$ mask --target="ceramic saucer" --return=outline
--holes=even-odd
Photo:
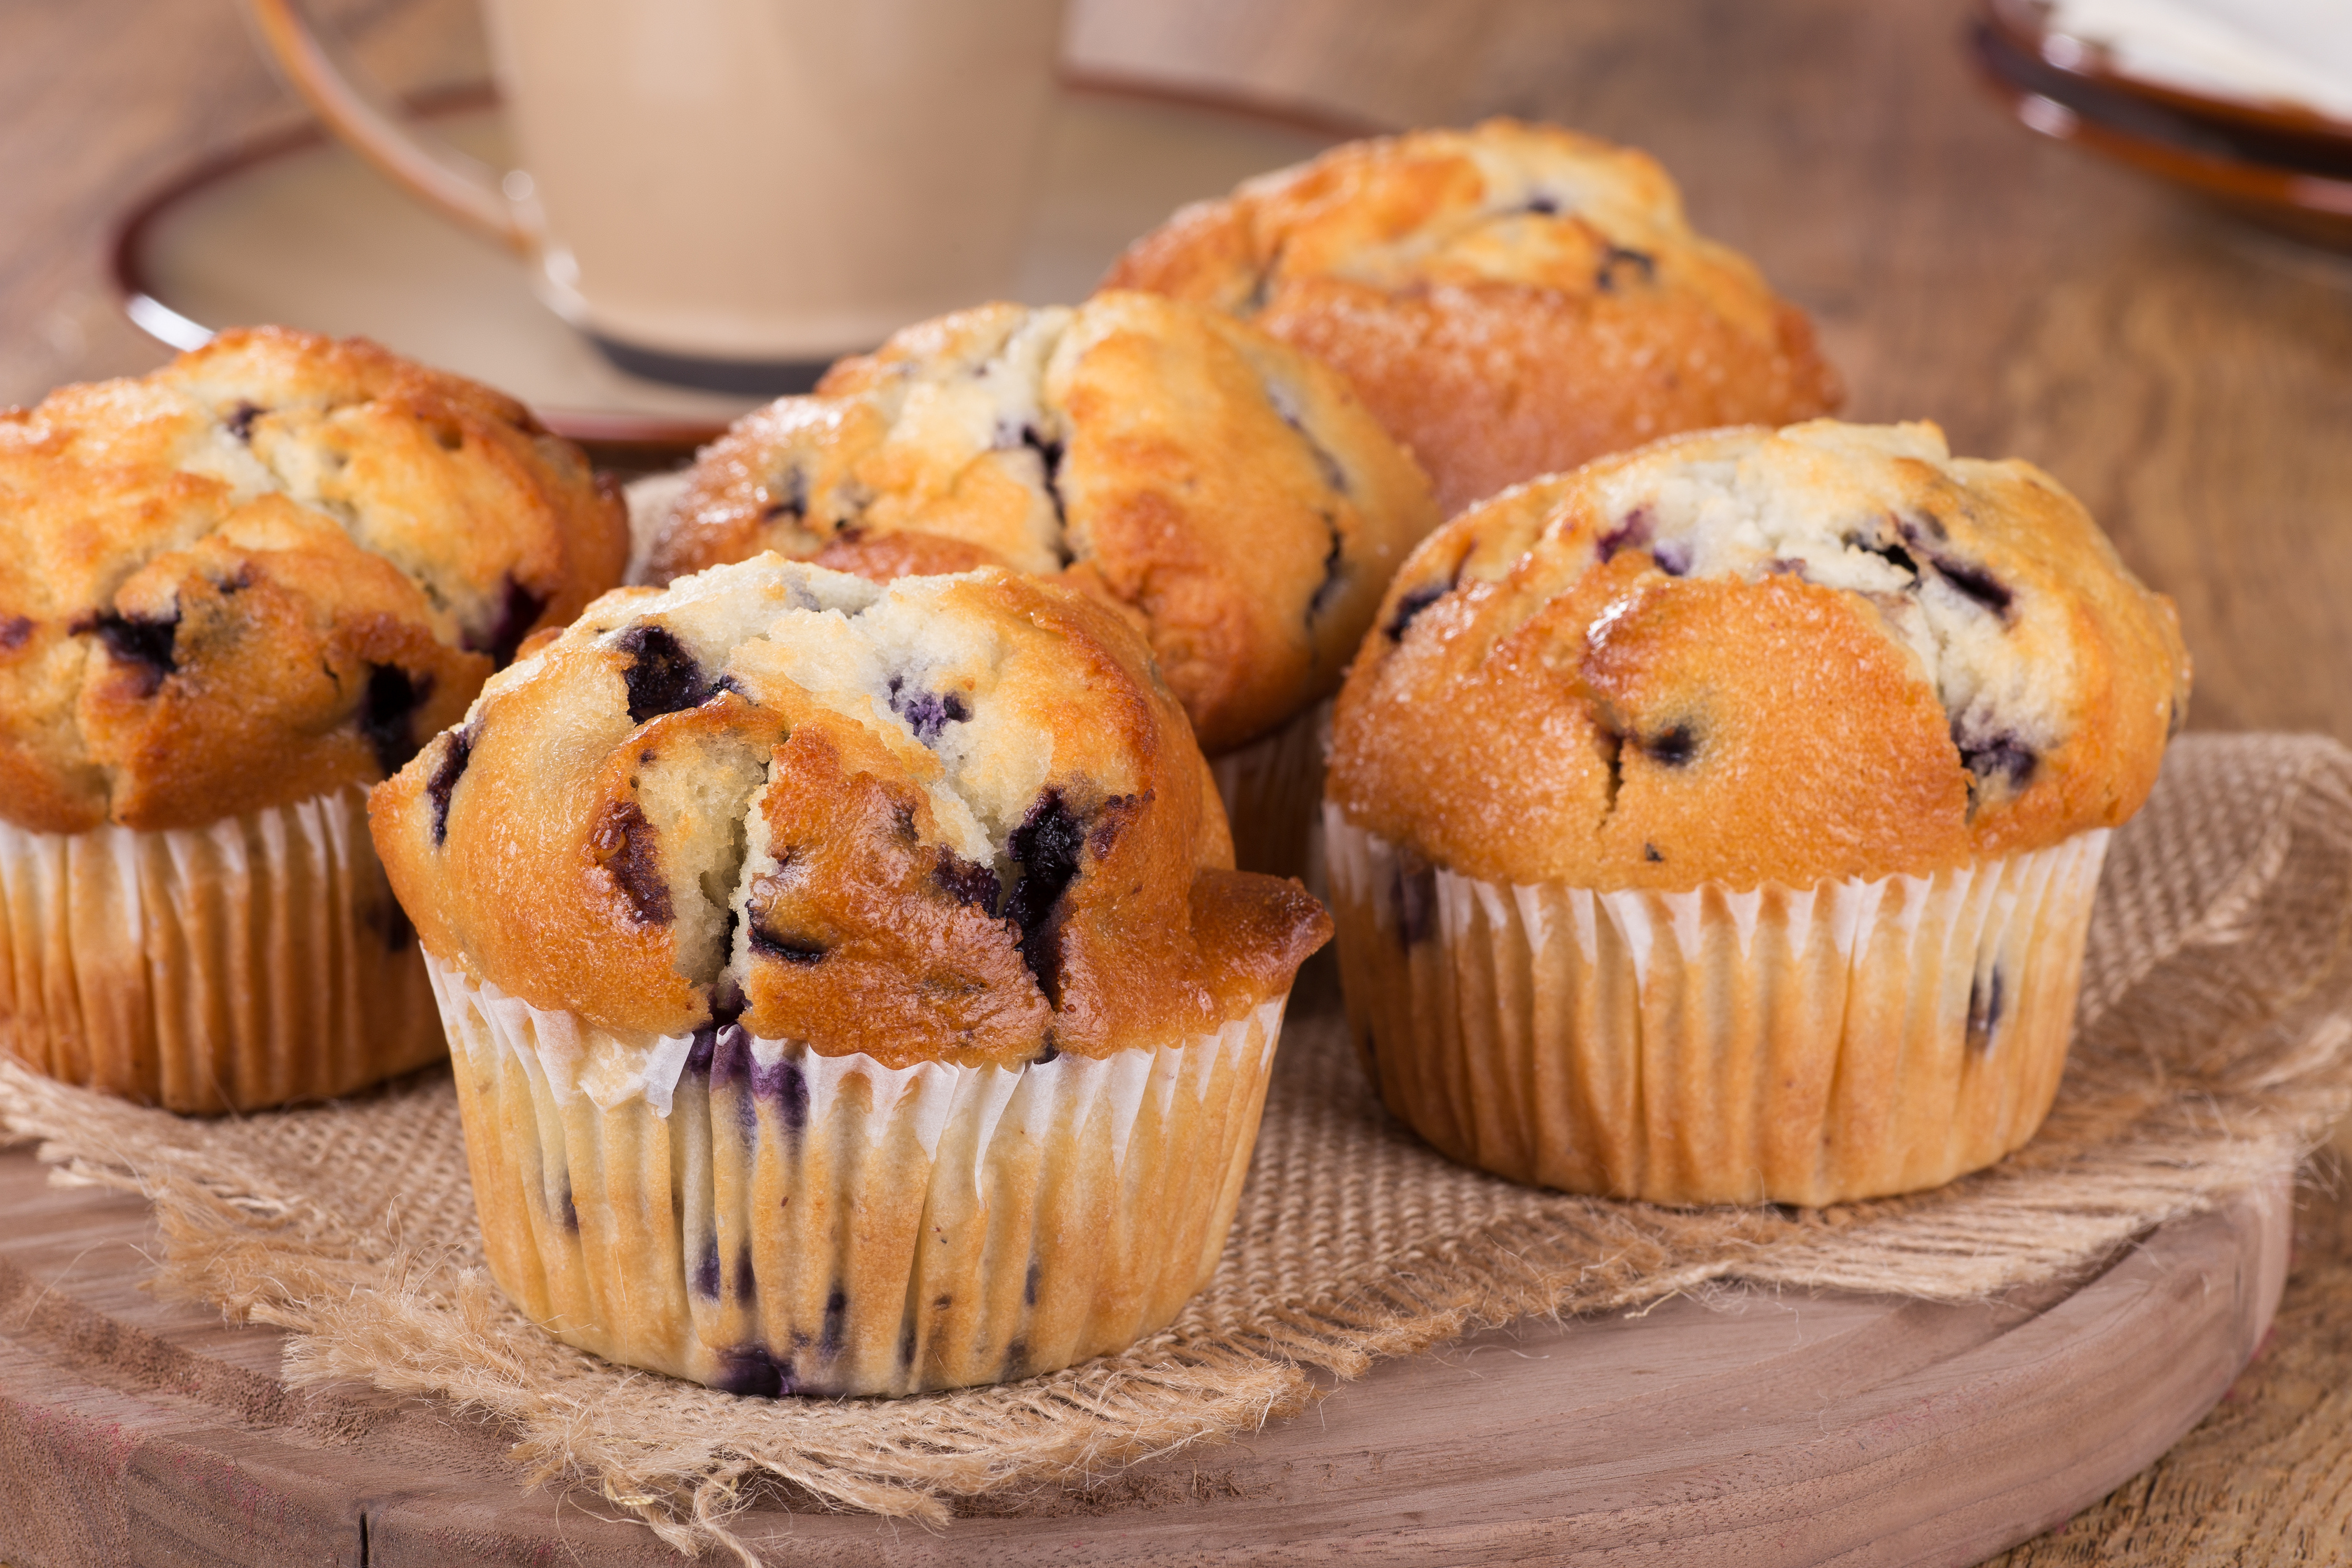
[[[417,360],[457,371],[524,399],[551,427],[585,444],[603,460],[648,465],[692,448],[761,400],[679,387],[624,374],[538,301],[516,257],[429,214],[315,127],[260,140],[176,178],[128,212],[118,231],[113,270],[129,315],[146,331],[176,348],[194,347],[223,325],[271,321],[341,335],[363,334]],[[1370,128],[1291,110],[1126,82],[1080,79],[1066,84],[1049,138],[1045,177],[1014,291],[1026,303],[1066,302],[1085,297],[1120,248],[1185,202],[1223,193],[1244,177],[1299,161]],[[496,167],[510,166],[505,124],[488,89],[466,89],[415,106],[439,134]]]

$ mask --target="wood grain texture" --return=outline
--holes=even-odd
[[[2166,1226],[2094,1279],[1992,1304],[1959,1307],[1864,1297],[1732,1291],[1617,1318],[1526,1325],[1382,1366],[1303,1416],[1242,1441],[1133,1468],[1096,1488],[989,1502],[935,1535],[869,1518],[755,1512],[741,1532],[803,1563],[1641,1563],[1964,1564],[2070,1514],[2168,1448],[2229,1386],[2266,1331],[2285,1270],[2288,1209],[2284,1180],[2211,1214]],[[0,1162],[0,1552],[25,1564],[470,1564],[557,1561],[620,1565],[672,1560],[642,1527],[603,1519],[592,1500],[521,1490],[495,1429],[437,1406],[355,1389],[289,1390],[275,1376],[280,1338],[145,1292],[154,1237],[142,1203],[88,1188],[58,1189],[21,1150]]]

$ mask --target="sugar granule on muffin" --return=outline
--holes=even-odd
[[[519,404],[471,383],[410,363],[369,343],[264,329],[229,332],[148,377],[59,389],[37,407],[0,416],[0,883],[8,890],[6,1035],[19,1059],[58,1076],[184,1110],[239,1109],[349,1090],[438,1051],[423,971],[358,823],[361,790],[403,765],[424,739],[461,714],[482,681],[537,624],[568,618],[616,580],[625,552],[625,519],[574,447],[545,432]]]
[[[571,629],[490,682],[467,719],[375,795],[375,837],[433,964],[454,1047],[478,1203],[494,1273],[532,1318],[598,1353],[743,1392],[899,1393],[1025,1374],[1124,1345],[1170,1319],[1213,1266],[1234,1209],[1290,976],[1328,931],[1328,916],[1294,884],[1236,871],[1204,764],[1137,633],[1095,601],[997,569],[880,584],[769,556],[601,600]]]
[[[1777,298],[1745,257],[1691,230],[1675,184],[1648,154],[1551,126],[1497,118],[1468,131],[1426,130],[1347,144],[1306,163],[1249,180],[1229,196],[1191,205],[1129,247],[1106,278],[1108,287],[1148,289],[1229,310],[1341,370],[1381,421],[1424,464],[1448,515],[1509,485],[1680,431],[1746,423],[1777,424],[1830,412],[1843,395],[1801,311]]]
[[[1349,1006],[1390,1104],[1447,1152],[1524,1180],[1673,1201],[1828,1201],[1929,1185],[1994,1160],[2032,1133],[2056,1089],[2104,836],[2144,801],[2186,702],[2188,667],[2170,605],[2133,580],[2078,503],[2030,465],[1950,458],[1935,427],[1816,424],[1683,437],[1506,493],[1434,534],[1400,574],[1339,703],[1328,808]]]

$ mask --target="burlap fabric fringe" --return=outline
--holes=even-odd
[[[1606,1312],[1727,1279],[1969,1300],[2086,1266],[2153,1226],[2292,1163],[2352,1101],[2352,753],[2323,740],[2191,737],[2176,746],[2154,801],[2115,841],[2092,933],[2077,1041],[2057,1107],[2037,1140],[2000,1166],[1928,1194],[1826,1210],[1670,1210],[1524,1190],[1448,1163],[1384,1116],[1349,1055],[1334,997],[1303,1002],[1282,1047],[1250,1180],[1221,1270],[1174,1326],[1129,1352],[1024,1384],[892,1401],[748,1401],[609,1365],[538,1333],[508,1306],[481,1268],[452,1088],[437,1069],[358,1101],[237,1120],[182,1121],[0,1068],[0,1120],[77,1177],[148,1193],[160,1211],[167,1279],[240,1317],[291,1329],[288,1371],[298,1381],[361,1377],[394,1393],[438,1395],[502,1418],[515,1433],[519,1479],[591,1486],[683,1549],[740,1545],[725,1521],[754,1497],[945,1521],[958,1498],[1068,1482],[1190,1443],[1247,1431],[1312,1399],[1311,1367],[1342,1378],[1473,1328],[1533,1312]]]

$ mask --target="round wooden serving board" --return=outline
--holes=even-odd
[[[2284,1172],[2274,1184],[2158,1230],[2096,1276],[1993,1305],[1949,1306],[1878,1298],[1734,1290],[1714,1300],[1672,1300],[1641,1315],[1525,1324],[1381,1365],[1301,1416],[1233,1445],[1205,1447],[1121,1473],[1097,1488],[983,1504],[939,1532],[866,1517],[752,1512],[737,1526],[775,1562],[829,1564],[1247,1563],[1685,1564],[1968,1564],[2058,1523],[2155,1459],[2219,1400],[2259,1344],[2283,1290],[2290,1227]],[[0,1559],[19,1568],[138,1565],[654,1564],[682,1561],[596,1499],[521,1490],[496,1428],[425,1402],[393,1400],[361,1387],[293,1391],[278,1379],[280,1337],[145,1291],[156,1239],[144,1203],[101,1190],[48,1185],[46,1169],[18,1150],[0,1164]]]

